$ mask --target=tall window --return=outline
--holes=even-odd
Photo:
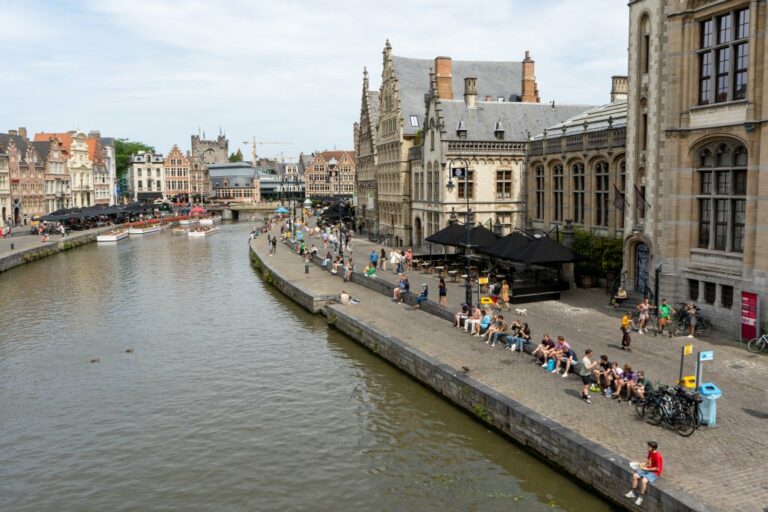
[[[536,206],[535,215],[537,220],[543,220],[544,218],[545,197],[544,180],[544,170],[543,166],[537,166],[535,169],[535,192]]]
[[[641,22],[641,29],[642,37],[641,41],[640,64],[640,68],[644,74],[647,74],[649,70],[650,50],[650,24],[648,16],[644,16]]]
[[[595,166],[594,175],[595,173],[595,210],[596,214],[595,221],[595,225],[606,227],[608,226],[609,184],[608,162],[604,161],[600,161]]]
[[[699,105],[737,100],[746,98],[749,51],[748,43],[749,31],[749,9],[745,8],[704,20],[700,22],[699,76]]]
[[[718,143],[702,148],[698,155],[698,206],[699,220],[698,247],[724,251],[743,252],[746,205],[747,173],[747,149],[740,145],[734,146],[722,143]]]
[[[557,164],[552,167],[553,183],[553,221],[563,221],[563,206],[564,180],[563,167],[561,164]]]
[[[512,170],[502,170],[496,172],[496,195],[497,199],[507,199],[512,197]]]
[[[573,189],[573,222],[576,224],[584,224],[584,206],[585,182],[584,163],[576,163],[572,165]]]
[[[469,197],[470,199],[474,197],[474,182],[473,184],[474,171],[470,170],[467,170],[467,175],[468,177],[467,182]],[[465,186],[465,180],[462,178],[456,178],[458,182],[458,197],[461,199],[465,199],[467,198]]]

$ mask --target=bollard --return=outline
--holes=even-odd
[[[15,244],[13,243],[10,244],[10,249],[13,250],[15,249]]]

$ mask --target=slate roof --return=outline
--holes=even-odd
[[[36,151],[38,155],[39,159],[43,160],[43,161],[47,160],[48,156],[50,152],[51,142],[49,141],[34,141],[30,144],[32,144]]]
[[[379,114],[379,95],[378,91],[368,91],[368,109],[369,117],[371,125],[375,131],[376,127],[378,126]]]
[[[605,105],[594,107],[586,111],[557,123],[546,127],[547,132],[545,137],[543,128],[534,138],[536,140],[556,138],[565,135],[569,135],[577,133],[584,133],[585,129],[585,123],[587,123],[587,132],[598,131],[608,129],[610,118],[613,129],[626,127],[627,123],[627,101],[616,101]]]
[[[589,110],[592,106],[584,105],[557,105],[553,108],[550,104],[534,103],[514,103],[490,101],[477,101],[477,108],[468,108],[462,97],[462,100],[441,100],[439,105],[446,132],[442,137],[446,140],[459,140],[457,129],[460,122],[467,133],[465,139],[471,141],[496,141],[495,132],[498,122],[504,130],[504,141],[528,141],[531,136],[541,132],[548,127]],[[478,80],[478,89],[481,81]]]
[[[464,77],[476,77],[478,98],[490,96],[495,100],[502,96],[506,102],[518,102],[522,92],[522,62],[462,61],[454,60],[452,64],[452,86],[454,98],[463,100],[464,86]],[[405,133],[411,136],[421,129],[425,114],[424,94],[430,90],[430,68],[434,68],[434,59],[417,59],[391,56],[397,80],[397,85],[401,101],[401,111],[404,121]],[[418,127],[411,126],[410,115],[416,115],[420,123]]]
[[[10,135],[7,133],[0,133],[0,145],[6,148],[11,140],[13,140],[17,148],[21,154],[24,159],[27,148],[27,144],[26,140],[22,137],[17,135]]]

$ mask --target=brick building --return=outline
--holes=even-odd
[[[367,69],[364,69],[360,120],[354,126],[355,154],[355,184],[354,193],[356,201],[356,211],[357,217],[365,232],[372,233],[377,232],[377,219],[376,160],[376,154],[379,104],[378,91],[370,90]]]
[[[17,130],[9,130],[7,134],[0,134],[0,146],[4,147],[8,155],[9,186],[11,209],[9,217],[11,225],[26,225],[33,217],[45,214],[45,190],[44,167],[37,165],[37,152],[28,138],[26,129],[22,127]]]
[[[189,160],[175,144],[166,157],[164,162],[165,172],[165,196],[174,201],[187,202],[189,199],[191,191],[190,184],[190,169]]]
[[[337,199],[352,199],[355,180],[355,151],[320,151],[312,154],[312,159],[305,169],[305,180],[306,196],[312,199],[330,198]]]

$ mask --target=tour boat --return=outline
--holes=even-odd
[[[182,226],[189,226],[197,224],[200,220],[196,218],[186,218],[188,219],[183,219],[178,222]]]
[[[129,235],[129,229],[115,229],[108,232],[97,235],[96,242],[106,242],[115,243],[128,237]]]
[[[131,227],[128,232],[131,235],[137,235],[137,236],[149,234],[161,231],[162,230],[162,226],[158,224],[138,227],[140,226]]]
[[[172,234],[175,235],[187,235],[189,231],[189,228],[183,227],[176,227],[172,229]]]
[[[214,216],[202,218],[199,221],[200,225],[206,225],[210,226],[221,222],[222,221],[222,217],[218,215],[214,215]]]
[[[214,234],[218,232],[219,228],[215,226],[206,226],[192,229],[187,233],[190,238],[200,238],[208,236]]]

